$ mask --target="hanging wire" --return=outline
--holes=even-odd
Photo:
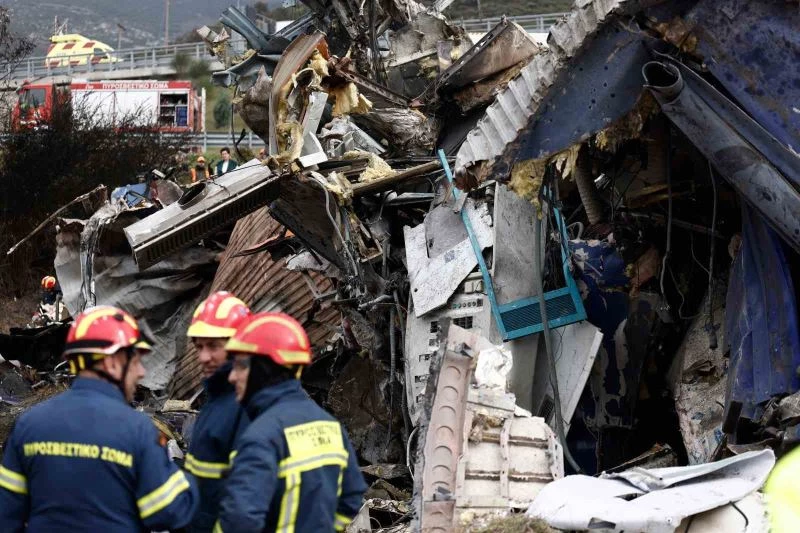
[[[711,180],[713,191],[713,200],[712,217],[711,232],[709,237],[711,241],[710,248],[710,254],[708,271],[708,315],[707,322],[705,326],[709,339],[709,349],[716,349],[718,342],[714,325],[713,314],[714,286],[714,277],[713,279],[715,248],[716,240],[715,235],[716,231],[717,207],[718,196],[716,182],[713,169],[710,161],[708,161],[709,175]]]
[[[329,192],[324,183],[318,178],[312,175],[310,181],[317,184],[322,190],[324,194],[326,202],[325,212],[335,231],[340,240],[353,268],[353,275],[358,276],[358,266],[350,251],[348,244],[339,227],[331,214]]]
[[[666,303],[666,297],[664,289],[664,278],[667,268],[667,264],[671,251],[672,218],[673,210],[672,185],[671,174],[671,151],[672,137],[670,128],[667,138],[667,160],[666,177],[668,193],[668,208],[665,252],[662,261],[662,266],[659,280],[661,295]]]
[[[693,232],[689,230],[690,242],[690,247],[691,255],[696,264],[705,272],[710,276],[710,272],[706,266],[701,263],[695,255],[693,239]]]

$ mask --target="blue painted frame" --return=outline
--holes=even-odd
[[[517,300],[503,305],[498,305],[491,277],[482,254],[482,251],[466,211],[462,209],[461,215],[481,272],[492,312],[500,334],[504,341],[515,339],[541,332],[543,328],[543,322],[530,324],[524,327],[511,330],[507,329],[502,314],[534,306],[538,312],[541,297],[537,296]],[[544,293],[545,303],[569,295],[575,309],[575,313],[548,319],[550,330],[587,319],[586,314],[576,283],[569,270],[566,246],[562,246],[561,250],[563,271],[566,282],[566,287]],[[455,186],[453,176],[444,152],[441,148],[437,153],[456,200],[461,194]],[[563,219],[558,209],[554,207],[555,216],[561,237],[565,244],[568,239]]]

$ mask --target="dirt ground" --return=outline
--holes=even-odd
[[[65,390],[66,386],[49,384],[38,389],[22,401],[19,405],[11,406],[4,404],[0,404],[0,449],[2,448],[18,416],[24,411],[31,406],[41,402]],[[8,363],[3,364],[8,365]]]
[[[522,514],[515,514],[511,515],[487,520],[477,520],[463,530],[466,533],[556,533],[556,530],[552,529],[543,521],[536,519],[527,517]]]
[[[29,322],[37,307],[39,296],[37,293],[33,292],[18,298],[14,298],[7,295],[0,294],[0,333],[8,333],[11,327],[23,327]]]

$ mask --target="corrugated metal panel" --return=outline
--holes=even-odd
[[[566,18],[551,28],[548,38],[548,50],[535,56],[496,98],[477,125],[467,136],[456,157],[455,172],[460,172],[471,163],[484,160],[491,161],[502,155],[508,144],[514,141],[531,116],[536,112],[548,89],[554,82],[559,71],[565,67],[565,61],[574,55],[590,35],[594,33],[608,16],[627,5],[630,0],[576,0],[576,6]]]
[[[138,266],[142,270],[154,264],[171,253],[196,243],[236,220],[243,215],[250,213],[274,200],[279,192],[278,178],[265,166],[254,159],[216,179],[196,184],[178,201],[125,228],[125,235],[132,248]]]
[[[273,261],[267,252],[241,257],[231,257],[237,253],[253,246],[278,233],[281,227],[270,215],[266,207],[238,220],[210,290],[227,290],[233,292],[256,311],[281,311],[296,317],[305,327],[314,346],[329,337],[339,320],[339,313],[333,309],[322,309],[309,319],[308,314],[314,303],[314,296],[301,273],[287,270],[283,260]],[[197,390],[202,380],[201,370],[196,362],[195,351],[190,345],[177,363],[176,371],[170,386],[170,395],[174,398],[187,398]],[[333,289],[331,281],[315,273],[310,273],[322,293]]]

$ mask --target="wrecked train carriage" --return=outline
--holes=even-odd
[[[570,246],[589,320],[600,327],[605,338],[589,388],[596,399],[578,411],[592,425],[599,452],[598,469],[612,466],[630,453],[635,428],[655,430],[645,419],[654,413],[640,405],[642,385],[647,384],[650,407],[654,391],[668,391],[677,395],[677,414],[663,401],[667,416],[678,418],[692,462],[704,462],[736,449],[736,442],[761,441],[770,434],[773,445],[792,438],[792,428],[771,429],[760,422],[768,402],[797,390],[797,327],[796,282],[788,266],[797,263],[797,117],[789,111],[797,91],[779,70],[799,44],[792,37],[773,47],[771,35],[796,25],[797,13],[783,3],[666,2],[646,8],[637,2],[584,2],[550,32],[548,52],[535,57],[496,99],[457,153],[457,182],[468,188],[494,178],[508,183],[513,190],[537,203],[543,185],[554,186],[549,173],[571,180],[559,182],[564,211],[574,210]],[[681,391],[707,381],[716,395],[713,404]],[[675,349],[692,318],[698,335],[674,357]],[[728,299],[708,298],[721,285]],[[756,61],[753,50],[770,50]],[[775,313],[772,320],[762,320],[768,309]],[[703,418],[701,434],[692,421]],[[667,384],[664,379],[671,364],[674,369]]]
[[[380,3],[376,15],[356,16],[344,2],[312,6],[314,14],[302,22],[324,32],[264,41],[243,31],[254,53],[214,78],[241,82],[241,110],[273,156],[258,170],[282,183],[249,209],[270,206],[240,220],[213,286],[236,284],[267,306],[276,296],[307,324],[323,353],[307,381],[348,427],[367,461],[402,460],[407,445],[418,450],[415,474],[418,516],[446,529],[474,511],[479,496],[493,502],[478,512],[525,507],[544,484],[563,476],[560,452],[573,468],[593,473],[621,465],[660,442],[675,449],[672,461],[701,463],[738,452],[753,443],[785,447],[793,442],[792,400],[782,398],[797,390],[797,308],[791,265],[797,262],[796,118],[789,111],[794,88],[766,83],[785,51],[777,48],[755,63],[741,42],[766,40],[768,23],[783,28],[798,16],[773,2],[725,2],[720,10],[705,1],[648,3],[598,0],[582,2],[551,31],[547,50],[539,50],[514,26],[504,22],[470,50],[435,9],[423,15],[413,3],[400,10]],[[186,352],[171,386],[174,395],[189,396],[198,381]],[[525,469],[507,462],[508,448],[522,444],[544,452]],[[424,25],[437,27],[439,37],[412,43],[413,29]],[[456,153],[454,182],[468,193],[455,192],[447,176],[447,155]],[[519,45],[500,68],[494,59],[508,41]],[[447,343],[462,327],[472,338]],[[457,398],[444,391],[456,373]],[[447,149],[440,161],[431,158],[436,145]],[[423,94],[410,89],[421,81],[432,89]],[[444,412],[457,412],[456,419],[436,418]],[[358,52],[340,60],[350,45]],[[785,49],[798,48],[789,37]]]

